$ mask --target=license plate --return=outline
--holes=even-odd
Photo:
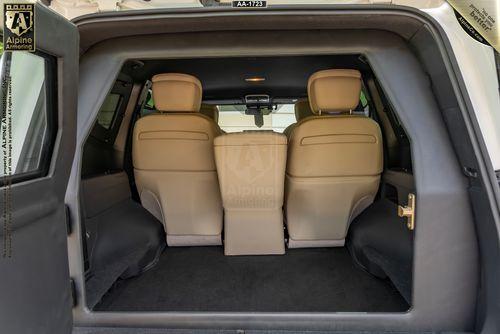
[[[234,0],[236,1],[232,1],[232,7],[235,8],[266,8],[267,6],[267,1],[249,0]]]

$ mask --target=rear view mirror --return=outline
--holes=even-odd
[[[251,106],[247,105],[247,108],[245,112],[246,115],[253,115],[254,117],[254,122],[257,127],[260,128],[262,127],[264,123],[263,114],[263,109],[258,106]],[[266,113],[269,114],[269,113],[270,112]]]

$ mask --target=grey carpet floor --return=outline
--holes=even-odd
[[[222,247],[166,248],[155,267],[139,276],[117,282],[96,307],[95,311],[207,311],[294,312],[404,312],[410,307],[389,281],[376,278],[354,265],[346,248],[290,249],[282,256],[246,256],[230,257],[224,256]]]

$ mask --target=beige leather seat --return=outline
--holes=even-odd
[[[202,114],[212,119],[217,126],[218,130],[220,133],[224,133],[224,132],[220,127],[218,124],[219,114],[219,109],[217,105],[205,104],[202,103],[200,107],[200,114]]]
[[[308,92],[311,109],[316,116],[309,117],[297,123],[290,133],[286,179],[286,218],[289,235],[289,247],[314,247],[343,246],[350,221],[372,203],[378,189],[383,164],[381,131],[377,123],[368,117],[350,115],[350,111],[356,107],[359,101],[361,86],[361,74],[355,70],[325,70],[313,74],[308,80]]]
[[[307,117],[315,115],[311,112],[309,101],[308,99],[301,99],[295,103],[294,108],[296,121],[298,122],[306,118]],[[288,138],[292,130],[296,125],[298,123],[293,123],[288,126],[283,132]]]
[[[164,224],[168,245],[173,246],[200,245],[221,245],[222,206],[213,151],[213,140],[220,132],[213,120],[199,113],[203,87],[197,78],[184,74],[168,73],[154,76],[152,80],[153,99],[159,112],[139,119],[135,125],[133,139],[133,161],[135,178],[142,205]]]
[[[285,250],[283,216],[282,210],[284,197],[284,177],[285,173],[287,140],[286,136],[270,131],[250,131],[246,132],[226,134],[218,137],[214,140],[215,155],[224,209],[224,246],[226,255],[284,254]]]

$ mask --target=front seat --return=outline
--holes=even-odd
[[[298,101],[297,101],[294,106],[295,116],[296,122],[298,122],[306,118],[307,117],[315,115],[312,113],[308,99],[302,99]],[[288,138],[292,130],[296,125],[298,123],[292,123],[288,127],[287,126],[283,132]]]
[[[135,124],[133,139],[133,161],[135,178],[142,205],[164,224],[168,246],[221,245],[221,238],[223,213],[213,150],[213,139],[221,133],[217,124],[210,118],[199,113],[202,95],[202,86],[198,79],[190,75],[174,73],[156,74],[152,79],[152,90],[156,108],[158,112],[139,119]]]
[[[285,206],[286,220],[289,236],[289,247],[322,247],[343,246],[350,221],[372,203],[379,187],[380,175],[383,168],[382,143],[381,132],[377,123],[368,117],[351,115],[351,111],[358,105],[361,91],[361,73],[356,70],[336,69],[316,72],[308,80],[308,92],[311,110],[315,115],[298,122],[292,129],[289,139],[286,179],[286,197]]]

